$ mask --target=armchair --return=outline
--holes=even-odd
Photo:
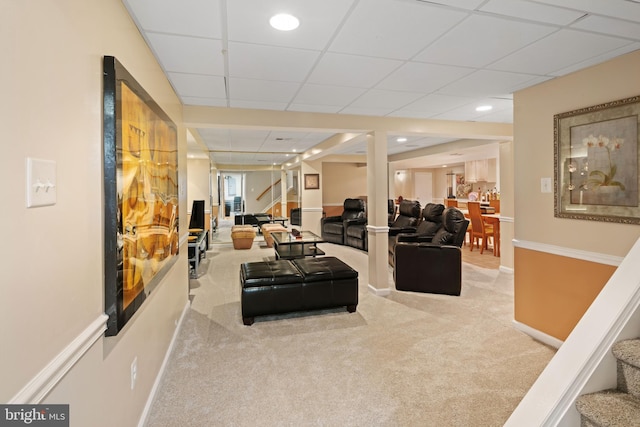
[[[394,260],[394,271],[393,275],[397,290],[435,293],[459,296],[461,291],[461,248],[469,222],[458,209],[451,207],[444,210],[442,217],[442,226],[435,234],[430,242],[404,241],[402,235],[398,238],[395,249]]]
[[[389,235],[395,235],[401,232],[415,232],[415,228],[417,225],[420,214],[421,207],[419,201],[403,200],[399,206],[399,211],[398,215],[392,223],[389,223],[390,230],[389,231]]]
[[[389,264],[393,267],[393,259],[395,251],[395,246],[401,235],[404,241],[423,241],[430,242],[433,237],[442,226],[442,215],[445,208],[442,204],[427,203],[422,211],[422,218],[417,227],[405,227],[401,229],[399,233],[389,231],[389,238],[388,246],[389,258]]]
[[[346,241],[346,230],[349,224],[360,223],[364,224],[366,222],[365,209],[365,202],[361,199],[355,199],[347,198],[343,204],[343,213],[338,216],[331,216],[322,218],[321,223],[321,234],[324,241],[345,245]]]

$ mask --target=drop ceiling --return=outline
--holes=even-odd
[[[513,92],[640,49],[640,0],[315,0],[122,0],[184,105],[423,119],[513,123]],[[330,131],[299,132],[295,130],[194,128],[189,151],[205,148],[216,163],[249,165],[282,164],[333,135]],[[392,155],[456,140],[429,135],[408,135],[406,143],[395,142],[399,134],[388,134],[388,153]],[[269,27],[269,18],[279,12],[290,12],[300,20],[300,27],[287,33]],[[347,145],[333,154],[356,155],[366,152],[364,143]],[[476,112],[478,105],[493,105],[491,112]]]

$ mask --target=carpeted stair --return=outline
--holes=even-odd
[[[613,346],[612,353],[617,359],[617,388],[579,396],[576,402],[576,407],[581,416],[581,427],[640,427],[640,339],[619,341]]]

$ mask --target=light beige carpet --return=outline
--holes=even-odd
[[[320,245],[330,255],[337,256],[359,271],[359,304],[355,314],[339,309],[279,316],[259,317],[251,328],[242,324],[240,311],[239,266],[241,262],[273,259],[274,250],[255,243],[251,250],[239,251],[228,245],[214,245],[201,268],[207,272],[191,282],[192,302],[149,416],[146,426],[501,426],[555,352],[512,327],[513,309],[512,275],[463,264],[463,294],[459,297],[393,291],[389,297],[376,297],[367,288],[368,274],[366,253],[351,248],[330,244]]]

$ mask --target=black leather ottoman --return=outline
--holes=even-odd
[[[289,260],[280,260],[245,263],[241,264],[240,272],[242,317],[245,325],[253,324],[255,316],[346,306],[349,312],[355,312],[358,301],[358,272],[334,256]]]

